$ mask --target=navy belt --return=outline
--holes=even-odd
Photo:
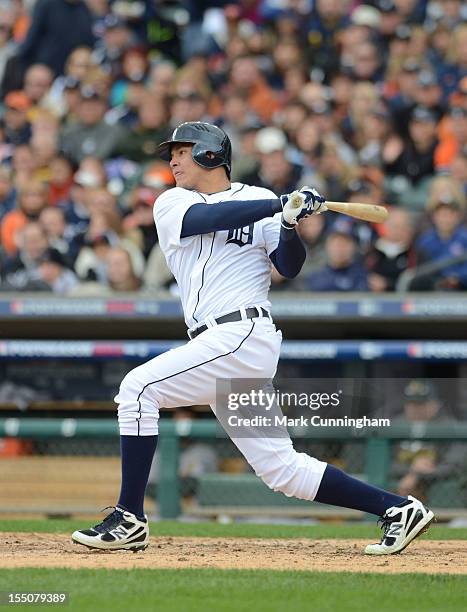
[[[252,319],[258,317],[265,317],[270,318],[270,315],[268,311],[262,307],[252,307],[245,309],[246,317],[242,317],[242,314],[240,310],[221,316],[214,320],[216,324],[220,324],[240,321],[245,319]],[[191,340],[208,329],[207,325],[204,324],[193,330],[188,330],[188,335]]]

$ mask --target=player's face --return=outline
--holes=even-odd
[[[171,158],[170,165],[177,187],[188,189],[196,189],[200,181],[205,178],[206,170],[194,162],[192,158],[192,145],[183,144],[174,144],[171,148]]]

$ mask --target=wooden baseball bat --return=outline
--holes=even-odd
[[[360,203],[336,202],[330,202],[326,201],[325,204],[326,208],[333,211],[348,215],[357,219],[378,223],[384,222],[388,217],[388,211],[384,206]]]
[[[357,219],[378,223],[384,222],[388,216],[388,211],[384,206],[360,203],[338,202],[326,201],[322,211],[330,210],[351,216]],[[291,196],[291,203],[298,208],[302,205],[302,200],[297,191]]]

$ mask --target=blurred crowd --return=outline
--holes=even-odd
[[[209,120],[225,128],[233,143],[233,180],[267,187],[279,195],[306,184],[315,186],[329,200],[391,204],[390,220],[378,227],[340,215],[325,214],[302,221],[299,232],[310,254],[299,277],[290,281],[273,272],[273,289],[327,291],[464,290],[467,286],[467,229],[465,224],[467,172],[467,6],[460,0],[240,0],[236,2],[180,0],[0,0],[0,289],[4,291],[47,291],[62,295],[111,295],[116,292],[176,290],[159,247],[152,211],[155,198],[174,183],[167,164],[158,159],[157,146],[182,121]]]

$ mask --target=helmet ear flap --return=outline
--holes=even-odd
[[[225,161],[222,149],[218,150],[211,150],[214,148],[207,148],[205,144],[199,143],[195,143],[192,148],[192,157],[195,162],[201,166],[210,169],[216,168],[225,165]],[[213,155],[209,155],[210,152]]]

